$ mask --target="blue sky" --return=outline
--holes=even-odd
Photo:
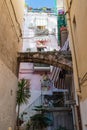
[[[37,8],[43,7],[54,8],[55,6],[55,0],[25,0],[25,1],[30,7]]]

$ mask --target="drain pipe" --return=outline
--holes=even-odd
[[[76,120],[75,115],[74,105],[71,105],[72,115],[73,120],[74,130],[77,130]]]
[[[73,51],[72,54],[74,58],[73,62],[74,60],[74,64],[75,74],[76,76],[75,75],[76,80],[76,91],[78,96],[81,97],[81,91],[79,79],[78,67],[77,63],[76,52],[74,42],[74,38],[73,33],[71,20],[70,11],[73,0],[70,1],[70,7],[68,1],[69,0],[66,0],[67,7],[68,11],[67,10],[65,14],[68,14],[68,18],[69,16],[68,21],[71,35],[72,47]]]

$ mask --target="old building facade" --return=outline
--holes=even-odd
[[[81,129],[86,130],[87,128],[87,96],[87,65],[87,43],[86,45],[87,41],[87,14],[86,16],[87,8],[87,1],[85,0],[82,1],[78,0],[66,0],[64,1],[66,6],[65,5],[66,11],[67,19],[69,34],[70,44],[72,55],[73,62],[74,76],[75,90],[76,88],[77,100],[78,98],[76,105],[79,105],[80,107],[81,116],[80,125],[78,128]],[[82,129],[81,127],[81,122],[82,124]],[[78,118],[79,120],[79,117]]]
[[[23,19],[23,12],[24,4],[24,0],[21,1],[21,3],[17,0],[0,0],[0,129],[5,130],[7,130],[10,126],[13,130],[14,129],[16,116],[15,108],[16,106],[16,98],[17,80],[17,53],[19,49],[21,46],[21,41],[22,43],[21,36],[21,31]]]

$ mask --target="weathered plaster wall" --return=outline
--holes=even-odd
[[[80,98],[81,113],[82,121],[83,130],[86,130],[87,128],[87,114],[86,110],[87,106],[87,80],[82,84],[80,84],[81,82],[81,80],[86,73],[87,71],[87,17],[86,12],[87,14],[87,2],[86,0],[80,1],[82,0],[72,0],[72,1],[71,8],[70,5],[70,2],[71,0],[66,0],[66,12],[67,10],[70,12],[67,13],[68,28],[70,36],[69,35],[70,41],[70,45],[72,53],[73,65],[74,73],[74,77],[75,85],[77,93]],[[81,90],[81,93],[78,93],[78,90]],[[70,8],[69,9],[69,10],[68,9],[68,8],[69,6]],[[70,13],[70,18],[69,16]],[[85,78],[87,79],[86,77]]]
[[[10,16],[9,11],[7,7],[6,2],[3,2],[0,13],[0,18],[1,16],[0,21],[0,58],[8,67],[8,68],[12,70],[12,72],[16,74],[16,71],[17,67],[16,69],[17,63],[17,52],[20,46],[20,41],[18,43],[18,38],[20,39],[16,32],[17,31],[14,25],[11,15]]]
[[[73,52],[75,56],[71,55],[73,56],[73,61],[74,73],[75,81],[76,81],[76,76],[77,74],[75,73],[78,73],[79,82],[80,84],[80,79],[82,79],[82,78],[87,71],[87,64],[86,66],[87,62],[87,14],[86,16],[87,8],[87,2],[86,0],[80,1],[72,0],[72,4],[70,10],[70,18],[68,17],[69,18],[68,21],[71,21],[71,27],[70,29],[68,26],[70,34],[71,34],[71,29],[72,27],[72,36],[70,36],[70,44],[74,44],[70,46],[72,47],[71,48],[72,54]],[[86,84],[82,84],[84,85],[81,85],[82,96],[82,100],[85,100],[87,97],[87,89]],[[77,68],[75,70],[75,64],[77,64]],[[70,3],[70,0],[68,0],[68,3]],[[77,88],[77,83],[75,82],[76,86]],[[70,7],[70,4],[69,5]],[[79,72],[76,72],[77,71]]]
[[[16,62],[17,58],[16,60],[17,54],[18,44],[19,44],[17,40],[17,36],[16,36],[14,27],[12,26],[12,22],[10,17],[9,14],[8,9],[7,11],[6,5],[3,5],[2,8],[2,12],[4,12],[0,14],[1,18],[0,23],[0,58],[8,67],[10,69],[15,73],[16,72],[16,68],[17,60]]]
[[[82,120],[83,130],[87,130],[87,99],[85,100],[80,102],[81,110],[81,116]]]
[[[23,7],[24,9],[24,4],[25,0],[20,0],[22,1],[18,0],[12,0],[16,14],[16,15],[22,29],[23,19],[24,11]],[[7,1],[8,1],[9,0],[7,0]]]
[[[16,109],[15,111],[16,105],[16,97],[17,83],[17,79],[15,75],[13,74],[11,70],[9,70],[9,69],[0,59],[0,129],[3,130],[8,130],[8,127],[12,127],[13,129],[11,130],[14,130],[15,121],[16,117]]]
[[[11,2],[10,0],[0,0],[0,130],[8,130],[8,127],[12,127],[12,130],[14,130],[16,115],[16,99],[17,81],[16,73],[17,67],[17,53],[20,48],[22,40],[21,41],[20,32],[20,26],[22,27],[23,14],[23,10],[22,5],[23,5],[22,1],[20,2],[16,0],[12,0],[14,9],[15,9],[16,15],[15,17],[15,14],[12,7]],[[16,19],[16,16],[17,16],[18,19]],[[22,10],[22,14],[21,12]]]

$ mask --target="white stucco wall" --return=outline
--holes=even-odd
[[[63,9],[64,5],[64,0],[57,0],[57,8],[60,9],[58,10]]]

